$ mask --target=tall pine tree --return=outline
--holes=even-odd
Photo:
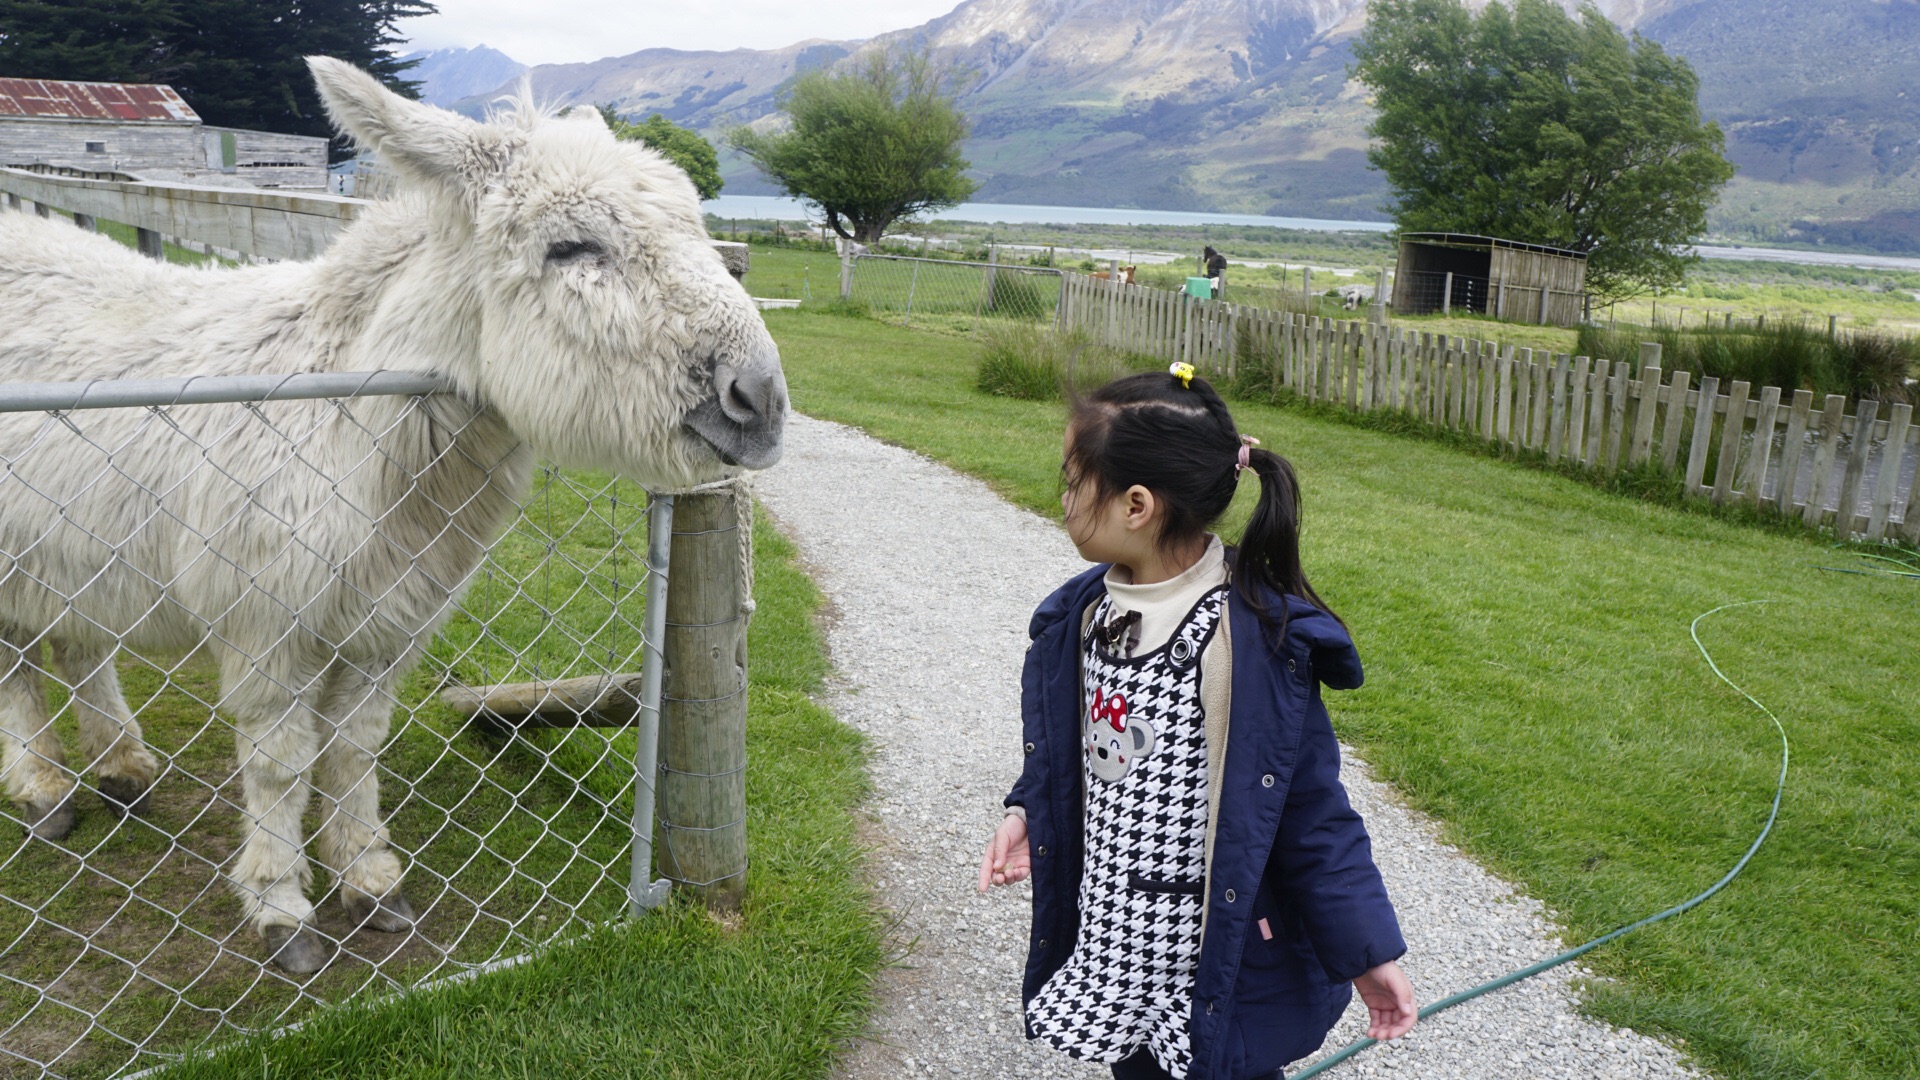
[[[400,61],[394,48],[405,40],[395,29],[398,20],[436,13],[428,0],[0,0],[0,76],[91,81],[162,82],[170,84],[211,125],[318,136],[333,135],[304,63],[306,55],[328,55],[364,67],[401,94],[418,97],[418,84],[402,78],[413,63]],[[336,158],[345,148],[336,143]]]

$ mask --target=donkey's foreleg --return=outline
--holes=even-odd
[[[236,751],[245,795],[242,847],[228,874],[245,908],[245,913],[271,950],[273,961],[292,974],[309,974],[323,967],[332,951],[329,942],[310,925],[314,908],[307,897],[312,874],[303,850],[302,815],[312,794],[306,779],[319,750],[314,709],[318,695],[306,680],[270,675],[252,666],[236,650],[223,658],[223,707],[237,718]]]
[[[93,770],[103,802],[116,816],[126,813],[145,814],[149,806],[149,793],[159,770],[155,758],[143,741],[142,730],[125,703],[114,663],[115,649],[83,646],[55,641],[52,658],[59,677],[72,689],[72,699],[78,723],[80,751],[86,763],[81,771]]]
[[[315,784],[321,795],[321,822],[316,836],[319,857],[340,882],[343,905],[352,923],[387,933],[412,929],[416,916],[399,888],[403,870],[389,843],[389,835],[380,815],[376,757],[389,732],[394,702],[389,678],[374,678],[341,661],[330,671],[322,705],[324,742],[315,768]]]
[[[0,644],[0,771],[7,795],[18,805],[20,814],[31,835],[50,840],[63,839],[76,822],[72,799],[76,776],[66,767],[64,750],[53,727],[40,674],[20,648],[9,642]]]

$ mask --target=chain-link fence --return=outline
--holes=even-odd
[[[649,871],[660,626],[667,526],[650,546],[649,516],[670,518],[672,504],[623,481],[536,466],[490,415],[414,376],[314,375],[62,386],[0,386],[0,726],[6,794],[0,820],[0,1076],[98,1076],[167,1063],[232,1033],[281,1025],[312,1005],[492,965],[658,898]]]
[[[863,254],[854,256],[850,270],[848,297],[887,318],[897,317],[902,324],[950,325],[957,329],[972,329],[984,319],[1033,322],[1053,319],[1058,306],[1062,274],[1058,269],[991,262],[972,262],[887,255]]]

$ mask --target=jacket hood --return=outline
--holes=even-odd
[[[1303,653],[1310,658],[1313,671],[1320,682],[1332,690],[1358,689],[1364,678],[1361,662],[1348,630],[1335,617],[1296,595],[1286,595],[1287,629],[1280,651]],[[1110,564],[1099,564],[1069,580],[1041,603],[1030,620],[1029,639],[1036,639],[1053,627],[1079,613],[1100,594]],[[1231,595],[1231,604],[1245,609],[1245,600],[1237,589]],[[1247,614],[1257,619],[1257,614],[1249,610]],[[1269,593],[1269,610],[1273,601]]]

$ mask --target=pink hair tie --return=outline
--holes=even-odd
[[[1236,470],[1236,476],[1246,469],[1250,467],[1250,452],[1252,447],[1259,445],[1259,440],[1251,436],[1240,435],[1241,445],[1237,453]]]

